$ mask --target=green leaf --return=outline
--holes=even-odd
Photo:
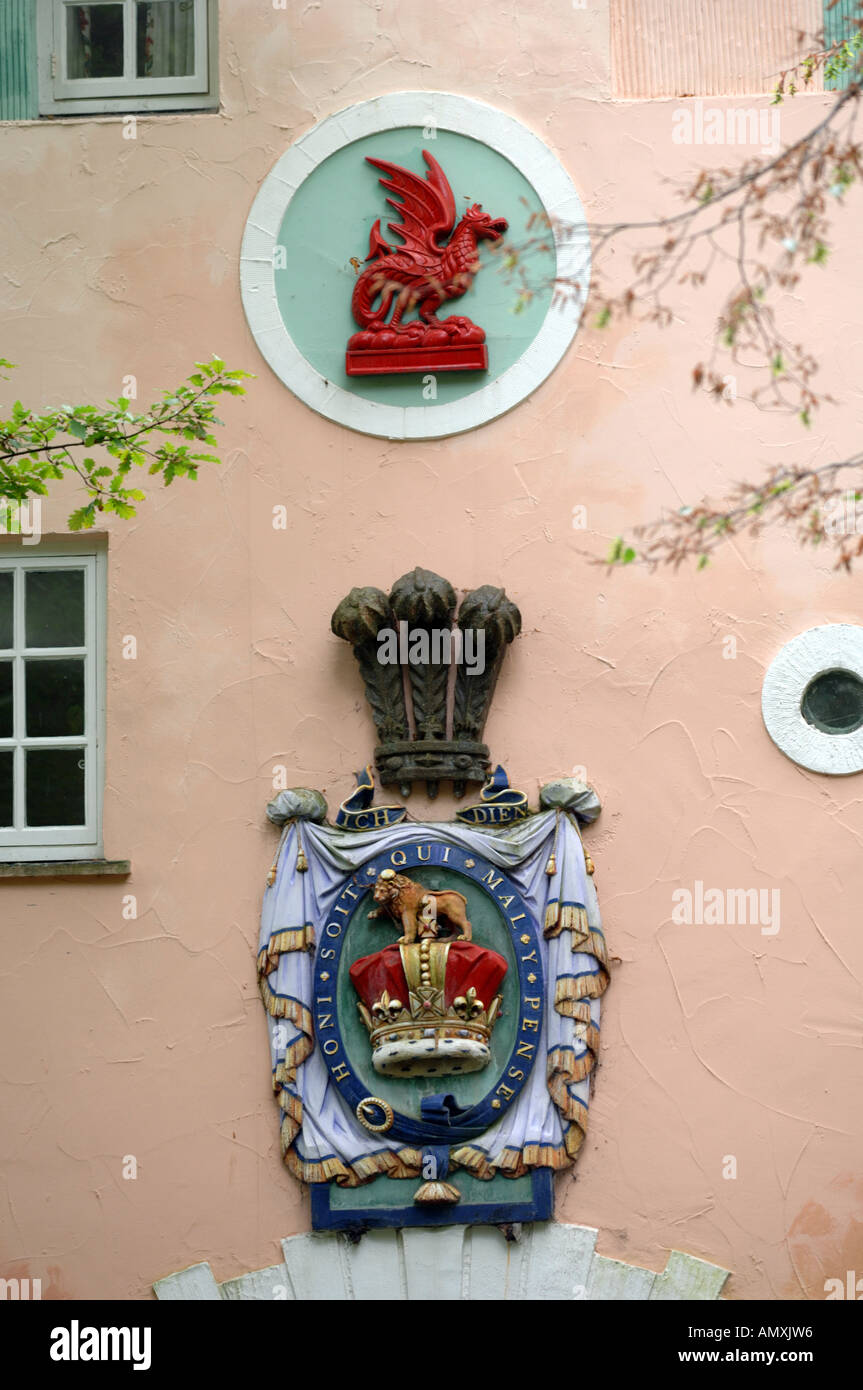
[[[130,519],[136,515],[136,510],[133,506],[129,505],[114,497],[106,499],[105,504],[105,510],[113,513],[124,519]]]
[[[95,503],[90,503],[73,512],[69,517],[67,522],[68,526],[71,531],[79,531],[82,529],[89,529],[94,525],[95,509]]]

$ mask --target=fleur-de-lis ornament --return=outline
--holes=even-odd
[[[484,1005],[477,997],[476,988],[470,987],[465,996],[457,996],[453,1002],[453,1008],[460,1017],[466,1020],[472,1020],[484,1012]]]
[[[393,1021],[404,1009],[403,1003],[396,998],[390,999],[389,992],[385,990],[378,1001],[372,1005],[371,1012],[376,1021],[381,1022]]]

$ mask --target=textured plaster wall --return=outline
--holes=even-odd
[[[567,167],[593,217],[649,216],[675,204],[665,176],[682,177],[712,152],[671,143],[672,102],[611,104],[606,7],[577,11],[565,0],[510,4],[333,3],[275,10],[263,0],[221,5],[221,113],[141,120],[133,142],[116,119],[4,126],[0,132],[3,354],[20,363],[14,391],[33,403],[114,396],[133,372],[143,401],[213,351],[259,374],[246,400],[225,405],[224,466],[153,497],[133,523],[110,523],[106,855],[132,858],[131,881],[2,883],[2,1274],[41,1277],[46,1297],[146,1296],[152,1279],[205,1259],[219,1280],[275,1262],[280,1238],[308,1229],[308,1203],[280,1164],[264,1025],[252,969],[260,899],[276,838],[263,813],[275,764],[338,804],[374,742],[351,652],[328,632],[331,609],[353,583],[387,584],[418,562],[460,584],[504,583],[524,613],[524,633],[509,658],[486,733],[494,754],[532,795],[541,779],[583,763],[606,808],[588,837],[615,964],[588,1142],[576,1174],[559,1181],[558,1217],[598,1228],[600,1252],[660,1271],[675,1248],[730,1268],[729,1297],[823,1298],[824,1279],[863,1269],[859,1088],[863,778],[831,779],[802,771],[777,752],[760,723],[762,674],[782,642],[810,624],[860,620],[859,580],[840,577],[781,529],[755,544],[733,543],[704,575],[607,574],[582,558],[628,526],[778,461],[825,460],[859,444],[862,270],[849,233],[829,272],[812,271],[797,311],[841,403],[809,431],[745,405],[715,408],[689,391],[689,368],[706,351],[717,301],[680,296],[674,327],[581,334],[553,378],[510,416],[467,436],[440,442],[392,445],[326,424],[294,399],[258,357],[241,312],[236,269],[244,220],[262,177],[293,138],[350,101],[409,87],[450,90],[497,104],[542,134]],[[699,878],[708,886],[781,889],[781,929],[672,925],[672,891]],[[783,110],[786,136],[802,129],[827,99],[815,96]],[[48,504],[47,530],[62,530],[71,495]],[[271,527],[273,505],[288,506],[289,532]],[[138,636],[138,660],[121,660],[123,635]],[[570,527],[573,506],[587,506],[588,533]],[[138,918],[123,919],[121,897],[136,894]],[[737,1156],[737,1180],[722,1179],[724,1156]],[[120,1176],[128,1154],[138,1158],[137,1180]],[[738,638],[737,659],[722,659],[727,635]]]

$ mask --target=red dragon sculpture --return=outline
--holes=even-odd
[[[465,294],[480,268],[478,244],[481,240],[498,241],[507,229],[507,220],[484,213],[480,204],[471,205],[457,223],[454,193],[439,163],[427,150],[422,152],[429,171],[424,178],[398,165],[367,156],[367,162],[385,173],[379,181],[388,192],[387,201],[401,219],[387,224],[404,244],[392,248],[382,237],[379,218],[371,230],[368,267],[359,274],[352,296],[352,313],[361,330],[348,340],[346,359],[347,375],[359,375],[427,371],[485,370],[489,364],[484,330],[464,316],[435,317],[442,304]],[[403,317],[415,308],[419,317],[405,324]]]

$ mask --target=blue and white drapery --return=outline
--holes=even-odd
[[[575,1158],[586,1131],[591,1076],[599,1046],[600,998],[608,983],[606,951],[593,879],[588,873],[576,819],[566,812],[547,811],[505,828],[480,829],[455,823],[407,824],[370,832],[349,832],[304,820],[286,825],[279,851],[275,881],[265,894],[258,954],[259,983],[268,1018],[274,1086],[282,1112],[282,1153],[290,1169],[305,1182],[334,1181],[352,1187],[381,1173],[410,1178],[421,1172],[421,1151],[365,1130],[340,1098],[313,1038],[312,999],[316,924],[325,922],[345,878],[371,857],[397,848],[407,839],[460,846],[507,872],[543,930],[541,950],[546,988],[546,1007],[537,1062],[517,1101],[482,1137],[451,1149],[451,1163],[486,1179],[500,1173],[517,1178],[533,1167],[564,1168]],[[309,870],[298,872],[297,855],[305,854]],[[553,851],[556,867],[552,876],[545,872]]]

